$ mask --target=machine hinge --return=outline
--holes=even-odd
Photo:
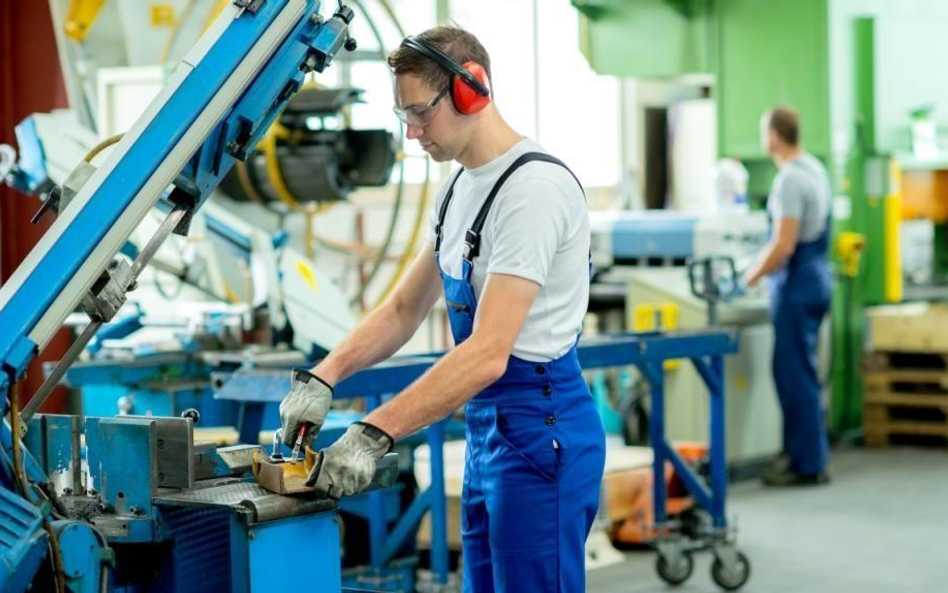
[[[266,0],[234,0],[233,4],[240,8],[244,8],[251,13],[256,14],[262,6]]]

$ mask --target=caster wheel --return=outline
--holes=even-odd
[[[733,566],[727,567],[717,556],[714,560],[711,569],[712,578],[717,585],[728,591],[733,591],[739,589],[746,583],[749,578],[751,570],[749,559],[741,552],[736,552],[737,561]]]
[[[686,551],[681,553],[676,562],[669,562],[663,554],[658,556],[656,567],[658,574],[662,580],[673,586],[682,584],[691,576],[694,566],[692,554]]]

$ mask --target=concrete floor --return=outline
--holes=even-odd
[[[948,453],[943,449],[913,448],[836,450],[829,470],[834,481],[828,486],[804,489],[767,490],[757,483],[735,484],[730,491],[728,517],[738,517],[738,545],[751,559],[752,574],[742,593],[903,593],[948,591]],[[587,572],[587,590],[591,593],[647,593],[672,590],[656,577],[654,551],[628,552],[624,563]],[[696,558],[694,574],[688,582],[673,590],[683,593],[710,593],[720,591],[710,578],[710,553],[700,553]]]

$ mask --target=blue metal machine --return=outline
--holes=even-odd
[[[218,449],[193,443],[193,418],[129,417],[107,418],[33,415],[95,333],[114,316],[162,241],[171,233],[186,234],[190,218],[235,163],[246,156],[311,72],[322,72],[341,49],[356,47],[347,30],[354,12],[341,4],[330,18],[322,17],[318,0],[232,0],[172,75],[160,94],[98,168],[81,162],[68,192],[52,190],[42,212],[57,211],[57,220],[0,291],[0,411],[0,436],[0,591],[16,592],[55,581],[57,591],[127,591],[286,590],[298,582],[293,570],[274,570],[285,558],[287,544],[305,537],[313,553],[306,567],[320,577],[319,591],[340,591],[338,516],[333,502],[295,499],[268,494],[247,478],[257,446]],[[29,404],[21,411],[15,387],[17,380],[77,306],[92,320]],[[117,256],[133,231],[158,201],[167,201],[171,210],[154,236],[133,258]]]

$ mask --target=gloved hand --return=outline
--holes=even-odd
[[[306,482],[307,486],[314,487],[319,495],[337,499],[361,492],[369,486],[375,474],[377,461],[390,451],[394,445],[392,437],[378,427],[362,422],[357,422],[350,425],[345,434],[331,446],[318,452],[315,463]]]
[[[300,425],[305,424],[309,425],[303,440],[303,446],[308,446],[317,435],[323,424],[331,403],[333,395],[333,389],[328,384],[318,377],[307,371],[298,370],[292,372],[291,389],[289,393],[282,401],[279,408],[283,442],[291,448],[295,445]]]
[[[735,276],[720,280],[718,286],[718,292],[722,297],[723,302],[728,303],[746,294],[747,290],[747,285],[743,276]]]
[[[734,299],[746,295],[748,290],[748,286],[745,277],[742,275],[737,277],[734,289],[730,299]]]

